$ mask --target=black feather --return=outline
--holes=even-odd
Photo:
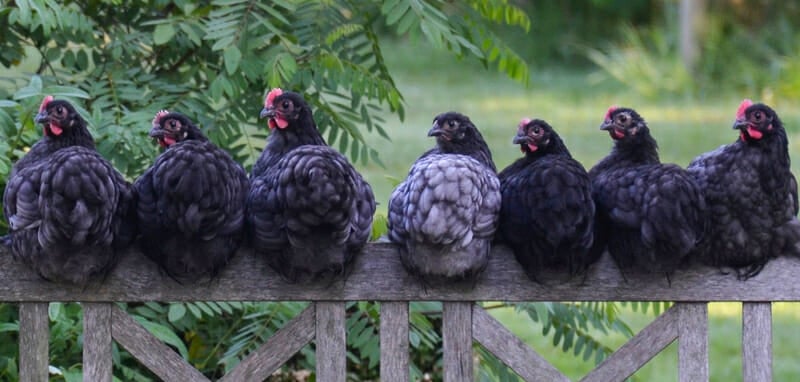
[[[70,103],[62,100],[51,100],[47,97],[36,120],[44,125],[45,136],[14,167],[4,192],[4,213],[9,223],[9,237],[13,256],[31,267],[46,280],[84,285],[92,279],[103,277],[115,264],[118,250],[127,246],[136,234],[136,219],[132,213],[136,200],[130,185],[109,163],[96,152],[85,122]]]
[[[572,158],[562,140],[549,124],[541,120],[524,121],[514,142],[519,143],[525,156],[510,165],[499,174],[501,184],[502,202],[498,232],[499,240],[512,248],[515,256],[531,279],[536,280],[539,273],[546,268],[565,268],[572,274],[583,272],[598,256],[589,252],[593,242],[595,208],[591,193],[591,183],[584,167]]]
[[[737,121],[740,131],[740,138],[735,142],[699,156],[689,165],[688,170],[704,190],[710,214],[710,230],[703,261],[714,266],[734,268],[740,278],[746,279],[757,275],[769,260],[782,254],[800,255],[800,224],[796,217],[798,210],[797,182],[791,171],[787,137],[783,125],[775,111],[763,104],[756,104],[746,108]]]
[[[267,107],[270,113],[276,113],[273,118],[282,118],[287,122],[287,126],[273,128],[264,149],[253,170],[247,204],[248,237],[256,253],[266,257],[270,266],[288,280],[294,282],[328,278],[347,273],[350,265],[369,239],[372,221],[376,206],[371,188],[345,157],[327,145],[317,129],[308,104],[297,93],[283,92]]]
[[[179,281],[193,282],[206,277],[213,278],[228,262],[236,252],[242,242],[244,230],[245,198],[249,185],[245,171],[228,153],[211,143],[189,119],[178,113],[170,113],[154,119],[154,129],[150,132],[163,142],[166,137],[172,142],[145,173],[139,177],[134,185],[139,197],[137,213],[141,223],[139,245],[143,253],[153,260],[172,277]]]
[[[605,246],[622,271],[632,268],[669,275],[692,257],[696,258],[706,225],[705,204],[700,187],[686,171],[673,164],[661,164],[658,157],[656,141],[651,136],[647,124],[635,111],[625,108],[611,109],[601,129],[608,130],[615,143],[611,153],[597,164],[589,173],[593,186],[593,196],[597,209],[599,234],[595,244],[595,254]]]

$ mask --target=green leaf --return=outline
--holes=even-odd
[[[176,322],[182,319],[185,315],[187,311],[186,306],[182,303],[174,303],[170,304],[168,312],[168,320],[171,322]]]
[[[233,75],[236,71],[240,63],[242,58],[242,54],[238,47],[231,45],[225,49],[223,54],[224,62],[225,67],[229,75]]]
[[[89,99],[90,95],[84,91],[75,87],[65,86],[54,86],[46,86],[41,92],[45,94],[53,95],[55,97],[71,97],[85,99]]]
[[[162,45],[170,41],[175,34],[175,28],[170,24],[158,24],[154,30],[153,35],[153,42],[157,45]]]
[[[48,305],[48,314],[50,321],[57,321],[60,317],[63,311],[63,303],[57,302],[53,302]]]
[[[176,348],[183,358],[188,358],[188,350],[182,340],[168,327],[164,325],[150,321],[141,317],[135,316],[134,317],[140,324],[157,338],[162,341]]]

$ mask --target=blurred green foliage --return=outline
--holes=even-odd
[[[315,110],[315,119],[331,144],[359,163],[379,161],[376,151],[367,144],[366,133],[388,138],[385,116],[405,117],[405,101],[384,60],[382,40],[391,35],[403,41],[425,40],[432,48],[476,61],[525,84],[530,78],[527,62],[537,67],[593,68],[638,93],[652,97],[671,95],[703,97],[724,87],[765,97],[800,97],[800,45],[796,21],[800,15],[800,4],[775,0],[710,0],[704,23],[701,60],[697,73],[687,73],[678,57],[677,1],[635,0],[443,1],[439,0],[327,1],[284,0],[264,2],[234,0],[190,1],[148,0],[129,6],[118,0],[86,0],[80,1],[20,0],[0,5],[0,64],[5,68],[0,77],[0,182],[3,186],[10,167],[41,134],[31,119],[45,93],[72,100],[89,122],[100,152],[131,179],[148,166],[157,152],[146,135],[153,114],[164,107],[190,115],[211,138],[248,166],[254,162],[268,132],[256,119],[266,89],[275,86],[302,91]],[[122,304],[138,321],[211,378],[221,376],[307,305],[303,303],[197,303]],[[534,303],[514,305],[515,310],[542,325],[542,334],[564,352],[585,359],[602,360],[612,350],[595,334],[612,332],[630,337],[631,330],[619,314],[620,303]],[[348,367],[350,380],[377,379],[379,303],[355,302],[348,304]],[[51,369],[56,380],[81,380],[81,310],[78,304],[51,303]],[[441,374],[441,304],[411,303],[412,375]],[[0,380],[16,380],[18,316],[14,305],[0,303]],[[155,378],[115,344],[113,373],[121,381],[147,381]],[[515,380],[515,376],[484,350],[479,348],[480,380]],[[309,345],[288,362],[274,380],[290,380],[293,371],[313,371],[314,351]],[[372,237],[380,237],[385,229],[385,216],[378,215]],[[647,303],[631,307],[661,311],[665,304]],[[447,68],[424,68],[433,72]]]

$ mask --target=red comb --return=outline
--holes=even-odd
[[[165,115],[169,114],[169,111],[165,110],[160,110],[159,113],[158,111],[152,121],[152,125],[154,126],[159,124],[160,123],[160,119],[164,117]]]
[[[52,95],[47,95],[43,100],[39,108],[39,112],[44,112],[47,106],[54,98]]]
[[[744,99],[740,104],[737,110],[736,115],[736,119],[744,119],[746,109],[753,105],[753,102],[749,99]]]
[[[267,94],[265,102],[265,106],[267,107],[272,106],[274,99],[279,96],[283,93],[282,89],[278,88],[274,88]]]
[[[521,120],[518,126],[520,128],[524,127],[525,126],[531,122],[531,119],[526,117]]]
[[[609,107],[604,117],[604,120],[609,120],[611,116],[611,115],[618,107],[615,105],[613,105]]]

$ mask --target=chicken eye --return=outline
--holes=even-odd
[[[282,108],[286,109],[290,107],[291,106],[291,102],[288,100],[284,100],[281,105]]]
[[[621,123],[626,123],[628,121],[628,117],[625,115],[623,114],[618,117],[618,121]]]
[[[536,135],[540,134],[541,130],[542,129],[538,126],[534,126],[533,131]]]
[[[63,114],[64,110],[63,107],[59,106],[56,109],[56,113],[61,114]]]
[[[173,128],[177,127],[177,125],[176,121],[172,120],[170,120],[169,123],[170,127],[174,127]]]
[[[451,121],[453,120],[447,122],[447,125],[452,128],[457,126],[459,124],[455,121]]]
[[[761,120],[763,116],[761,112],[760,111],[756,111],[753,115],[753,116],[756,121],[760,121]]]

